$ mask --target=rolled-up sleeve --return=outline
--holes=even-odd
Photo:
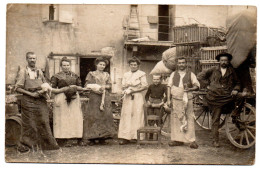
[[[195,74],[193,73],[191,73],[191,81],[193,86],[201,87],[200,86],[200,84]]]
[[[20,69],[17,74],[15,86],[15,90],[18,88],[24,88],[25,78],[25,69]]]

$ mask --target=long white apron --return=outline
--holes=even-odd
[[[64,93],[61,93],[56,95],[54,99],[53,116],[53,127],[54,137],[57,138],[82,138],[83,132],[83,117],[81,107],[80,97],[79,96],[77,92],[77,98],[73,100],[68,104],[67,105],[66,97]]]
[[[144,127],[144,113],[143,106],[144,102],[142,93],[134,93],[134,98],[132,101],[131,96],[132,95],[126,95],[123,101],[122,109],[121,113],[121,117],[119,127],[118,138],[121,138],[129,140],[133,139],[137,139],[137,130],[142,127]]]

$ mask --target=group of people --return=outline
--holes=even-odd
[[[42,71],[35,66],[37,58],[34,52],[27,52],[26,57],[28,64],[25,68],[21,68],[18,73],[15,86],[16,91],[23,94],[21,102],[22,118],[22,131],[18,149],[21,152],[26,152],[32,149],[39,148],[43,150],[50,150],[59,149],[61,143],[65,146],[72,146],[72,141],[76,140],[80,146],[100,144],[107,144],[106,140],[117,136],[120,140],[119,144],[122,145],[126,144],[137,139],[137,130],[145,125],[144,121],[144,105],[147,107],[148,115],[155,115],[162,116],[158,106],[171,108],[171,140],[168,146],[178,146],[188,142],[190,148],[198,149],[198,145],[196,142],[192,96],[192,91],[198,90],[200,86],[198,79],[208,83],[208,93],[206,98],[213,113],[213,118],[212,133],[214,138],[213,145],[219,147],[218,127],[222,108],[227,104],[231,102],[240,89],[239,81],[230,63],[232,56],[226,52],[215,57],[220,63],[219,67],[213,68],[200,73],[198,77],[187,68],[187,60],[182,57],[177,58],[177,69],[170,76],[167,85],[162,84],[162,79],[161,75],[153,75],[153,83],[149,87],[146,78],[146,73],[139,69],[141,62],[137,57],[132,57],[128,62],[131,71],[125,73],[122,80],[123,102],[118,133],[115,129],[115,125],[113,121],[112,109],[110,96],[111,82],[109,73],[104,71],[109,62],[106,58],[100,57],[95,60],[96,70],[88,73],[84,86],[82,87],[81,80],[77,74],[70,71],[71,62],[65,57],[61,59],[60,64],[62,71],[54,75],[48,83],[51,85],[50,92],[42,90],[42,84],[47,83]],[[53,111],[53,130],[51,130],[49,119],[49,111],[46,100],[46,93],[49,93],[54,98]],[[89,90],[89,103],[81,105],[79,93]],[[142,94],[147,90],[145,97]]]

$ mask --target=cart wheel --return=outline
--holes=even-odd
[[[161,110],[163,114],[162,119],[162,123],[161,127],[162,126],[161,130],[161,134],[166,137],[169,138],[170,138],[171,134],[171,129],[170,114],[170,110],[168,110],[166,111],[163,107]]]
[[[193,105],[194,113],[194,118],[196,123],[202,128],[207,130],[211,130],[212,124],[212,113],[209,108],[209,107],[205,105],[203,101],[204,99],[204,95],[197,95],[194,99]],[[220,118],[220,123],[219,128],[223,127],[225,120],[224,122],[226,115],[224,114],[222,114]]]
[[[237,119],[233,120],[230,114],[226,116],[225,124],[225,128],[226,134],[231,143],[235,146],[239,148],[244,149],[249,148],[255,144],[256,127],[255,122],[256,124],[256,112],[255,108],[251,105],[247,103],[245,103],[244,107],[243,107],[239,116]]]
[[[212,113],[208,107],[206,106],[202,106],[201,104],[201,106],[194,108],[194,117],[197,124],[202,128],[207,130],[211,130],[212,124]],[[223,127],[224,123],[225,123],[225,119],[226,115],[224,114],[222,114],[220,118],[220,123],[219,128]]]

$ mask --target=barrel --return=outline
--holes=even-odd
[[[13,146],[18,144],[20,138],[21,132],[21,130],[22,120],[20,115],[14,115],[7,118],[6,119],[6,124],[5,122],[6,127],[5,132],[5,142],[6,146]]]

